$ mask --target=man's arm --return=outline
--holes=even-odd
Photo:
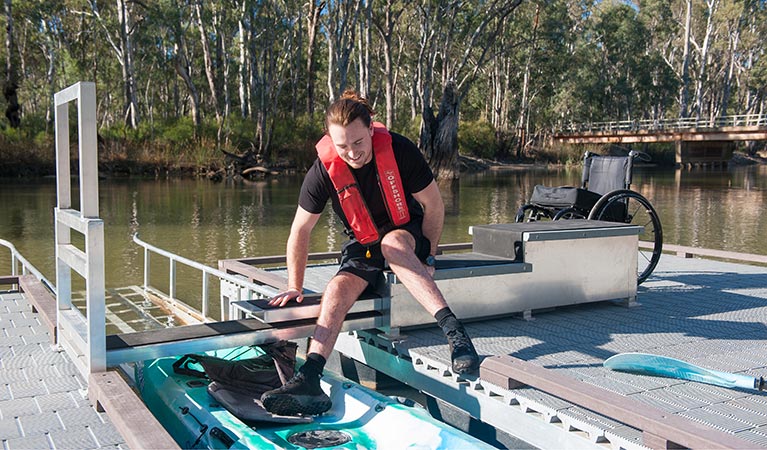
[[[436,181],[432,181],[427,187],[412,196],[422,205],[424,212],[422,231],[425,237],[429,239],[431,243],[430,255],[436,255],[444,224],[444,213],[445,215],[444,204]]]
[[[271,299],[269,304],[273,306],[284,306],[294,297],[299,304],[303,299],[302,293],[306,266],[308,258],[309,243],[311,232],[320,218],[320,214],[316,214],[310,213],[299,206],[297,210],[291,226],[291,230],[287,243],[288,290],[280,293]]]

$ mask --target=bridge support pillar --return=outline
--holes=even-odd
[[[675,161],[678,166],[710,166],[714,167],[721,166],[726,166],[732,157],[735,146],[734,141],[687,141],[677,140],[675,143]]]

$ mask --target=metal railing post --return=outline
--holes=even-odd
[[[144,266],[143,283],[143,287],[145,294],[149,285],[150,287],[150,251],[148,248],[144,248]]]
[[[208,273],[203,271],[202,278],[202,316],[207,319],[209,309],[208,300],[209,302],[208,295]]]
[[[176,299],[176,288],[175,284],[176,276],[176,263],[175,259],[169,259],[169,294],[171,299]]]

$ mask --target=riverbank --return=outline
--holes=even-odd
[[[102,177],[123,177],[134,176],[160,178],[169,177],[194,178],[204,178],[216,181],[221,181],[228,178],[237,178],[258,179],[286,174],[294,174],[303,171],[295,162],[283,160],[270,164],[254,165],[246,167],[229,157],[223,155],[200,164],[183,161],[172,162],[168,161],[140,161],[123,158],[102,158],[99,162],[99,171]],[[531,158],[518,161],[502,161],[459,154],[459,165],[461,173],[476,173],[492,170],[526,170],[568,166],[570,163]],[[35,178],[55,175],[55,160],[43,160],[35,156],[21,157],[17,154],[13,155],[4,155],[0,154],[0,173],[1,178]],[[767,164],[767,153],[761,152],[751,156],[737,151],[729,163],[734,166],[741,166],[759,164]],[[77,159],[72,159],[73,174],[77,172]]]

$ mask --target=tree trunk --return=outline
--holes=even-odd
[[[376,21],[376,26],[380,34],[383,46],[385,89],[386,126],[391,128],[394,121],[394,72],[392,61],[392,39],[394,23],[398,18],[400,14],[392,12],[392,0],[387,0],[384,12],[383,23]]]
[[[724,85],[720,107],[720,115],[727,115],[727,111],[729,104],[732,83],[734,76],[736,64],[736,53],[737,55],[740,36],[740,26],[739,23],[735,25],[735,29],[732,31],[729,39],[728,52],[727,74],[725,78]]]
[[[182,79],[189,92],[191,99],[192,115],[196,134],[201,123],[199,103],[199,95],[189,72],[189,68],[188,59],[186,55],[186,49],[185,40],[181,37],[177,36],[180,42],[175,45],[175,51],[174,66],[177,73]]]
[[[307,27],[307,42],[306,81],[306,110],[309,115],[313,114],[315,101],[314,97],[315,75],[315,64],[314,52],[316,45],[316,37],[319,24],[319,18],[321,13],[325,6],[325,1],[317,3],[314,0],[310,0],[309,5],[309,11],[307,17],[308,24]]]
[[[522,96],[519,115],[517,123],[517,136],[518,140],[516,154],[517,159],[521,159],[523,153],[525,149],[527,138],[527,117],[529,106],[529,91],[530,69],[536,46],[538,24],[539,22],[540,5],[536,6],[532,35],[531,44],[528,52],[524,69],[522,92]]]
[[[369,98],[370,94],[370,51],[371,39],[372,17],[372,1],[368,0],[364,9],[364,17],[359,23],[358,49],[357,53],[358,57],[358,68],[359,80],[358,89],[362,97]]]
[[[445,85],[442,96],[438,115],[435,118],[431,107],[425,106],[423,113],[423,119],[420,136],[420,148],[429,164],[436,178],[442,180],[457,179],[459,175],[458,160],[458,142],[457,138],[458,124],[458,109],[460,100],[455,83],[451,81]]]
[[[250,116],[248,88],[248,68],[250,61],[248,50],[249,49],[248,42],[250,34],[249,31],[249,22],[246,18],[247,6],[247,0],[241,0],[238,23],[239,40],[238,43],[239,50],[238,73],[238,92],[240,103],[240,113],[243,118]]]
[[[6,51],[6,67],[4,91],[4,97],[7,103],[5,114],[12,128],[19,128],[21,121],[21,113],[17,95],[18,87],[18,81],[17,70],[15,62],[16,48],[15,50],[12,10],[12,0],[5,0],[6,28],[6,39],[5,43]]]
[[[208,34],[204,22],[202,14],[202,7],[201,3],[195,3],[195,11],[197,16],[203,54],[204,60],[204,67],[211,97],[211,101],[214,108],[217,124],[221,125],[221,116],[217,91],[216,86],[216,77],[213,69],[213,65],[208,38]]]
[[[122,54],[122,72],[124,88],[124,123],[135,130],[138,126],[138,103],[136,90],[135,75],[133,59],[133,51],[131,35],[132,24],[129,10],[125,0],[117,0],[117,6],[119,26],[121,52]]]
[[[682,62],[682,84],[680,88],[680,118],[687,118],[689,114],[688,112],[689,92],[690,76],[689,78],[690,55],[691,24],[692,8],[692,0],[686,0],[686,9]]]
[[[56,69],[56,54],[55,47],[48,24],[45,19],[40,19],[40,27],[44,34],[44,44],[41,48],[47,61],[46,81],[48,88],[48,99],[46,113],[46,133],[48,130],[48,125],[54,122],[54,108],[53,101],[55,93]]]
[[[706,3],[708,10],[706,28],[703,43],[700,49],[700,57],[698,74],[696,82],[696,88],[695,97],[696,107],[695,109],[696,119],[700,119],[703,115],[704,91],[708,76],[709,53],[712,43],[712,38],[714,30],[714,20],[713,16],[715,12],[717,4],[716,0],[707,0]]]
[[[328,13],[325,17],[325,30],[328,47],[328,94],[330,103],[336,100],[336,93],[341,93],[346,89],[350,59],[355,46],[355,35],[360,9],[360,2],[332,2],[328,8]],[[337,73],[337,82],[335,77]]]
[[[230,63],[228,42],[226,33],[221,30],[223,24],[226,30],[228,8],[224,7],[220,11],[215,17],[213,24],[213,34],[218,37],[216,44],[216,66],[218,69],[216,77],[218,83],[216,88],[223,98],[222,101],[222,113],[225,119],[229,116],[231,109],[231,98],[229,86]]]

